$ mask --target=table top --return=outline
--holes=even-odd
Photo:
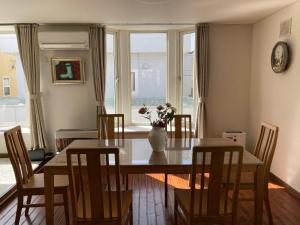
[[[223,138],[216,138],[198,139],[194,138],[180,139],[173,139],[169,138],[166,145],[166,149],[161,152],[153,152],[148,139],[133,139],[101,140],[94,139],[82,140],[75,140],[65,149],[46,164],[45,167],[66,167],[66,149],[90,149],[102,147],[119,147],[120,151],[120,166],[167,166],[190,166],[192,163],[192,150],[193,146],[230,146],[237,145],[231,140]],[[264,164],[248,151],[244,151],[243,158],[243,164],[250,166],[258,166]]]

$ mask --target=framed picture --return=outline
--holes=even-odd
[[[52,69],[52,79],[54,84],[83,84],[84,82],[84,70],[82,60],[81,58],[77,57],[60,58],[56,57],[58,58],[53,58],[51,59]]]

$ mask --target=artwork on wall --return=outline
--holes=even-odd
[[[281,41],[276,43],[272,51],[271,59],[271,63],[272,69],[275,73],[280,73],[286,70],[288,65],[289,59],[289,51],[288,46],[286,42],[281,42]]]
[[[55,57],[51,59],[52,69],[52,79],[54,84],[83,84],[84,82],[84,71],[83,66],[82,59],[78,57],[68,57],[62,58]]]

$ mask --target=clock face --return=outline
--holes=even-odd
[[[286,42],[277,42],[273,49],[271,57],[271,62],[272,70],[276,73],[280,73],[286,70],[287,69],[289,56],[288,46]]]

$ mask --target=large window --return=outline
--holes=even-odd
[[[138,114],[138,110],[143,103],[153,109],[159,104],[164,104],[166,101],[167,83],[166,85],[167,77],[167,33],[130,33],[130,43],[131,75],[131,119],[132,123],[144,123],[147,121]]]
[[[0,90],[0,128],[3,129],[17,125],[21,125],[23,127],[29,127],[29,113],[27,97],[27,92],[25,83],[25,79],[18,50],[17,39],[13,27],[1,27],[0,32],[0,86],[2,87]]]
[[[107,34],[106,38],[107,50],[107,64],[106,91],[105,102],[108,113],[125,113],[125,125],[149,125],[148,121],[138,114],[138,109],[144,104],[149,107],[154,111],[157,105],[168,102],[177,107],[177,114],[188,114],[192,115],[192,122],[194,122],[195,108],[196,83],[194,77],[194,62],[195,40],[195,34],[193,29],[187,30],[168,30],[154,31],[128,30],[125,28],[121,30],[110,30]]]
[[[105,101],[105,106],[108,114],[109,113],[115,113],[116,111],[115,91],[116,65],[116,48],[115,44],[116,42],[116,38],[114,33],[107,33],[106,36],[106,63],[107,61],[106,68],[106,80]]]
[[[195,40],[195,34],[196,33],[193,32],[189,33],[183,33],[181,36],[181,41],[182,45],[181,46],[182,50],[181,59],[181,68],[182,84],[181,88],[182,92],[181,99],[181,103],[182,113],[185,114],[189,114],[194,115],[194,62]]]
[[[17,39],[14,31],[14,27],[0,26],[0,103],[0,132],[17,125],[21,125],[24,140],[27,146],[30,147],[29,124],[29,115],[28,96],[26,84],[18,49]],[[0,158],[0,197],[2,197],[7,191],[11,189],[16,182],[11,164],[9,158]],[[0,136],[0,153],[7,154],[3,133]]]

